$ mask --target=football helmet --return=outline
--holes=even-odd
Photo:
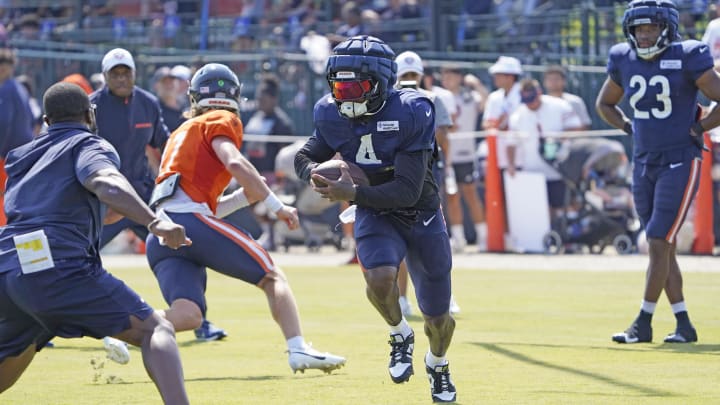
[[[346,117],[352,119],[377,113],[383,106],[396,81],[397,73],[397,66],[394,60],[395,54],[389,46],[381,40],[372,36],[362,35],[352,37],[338,44],[329,58],[326,67],[326,77],[334,100],[341,114]]]
[[[651,59],[662,52],[674,41],[679,39],[678,27],[679,25],[679,14],[675,4],[668,0],[635,0],[629,3],[623,17],[623,32],[628,41],[633,49],[635,49],[639,57],[643,59]],[[644,24],[659,24],[661,28],[661,32],[653,46],[646,48],[639,48],[635,33],[635,27]]]
[[[200,68],[192,77],[188,91],[191,103],[195,107],[225,108],[228,109],[239,110],[239,98],[241,86],[237,76],[225,65],[217,63],[209,63]]]

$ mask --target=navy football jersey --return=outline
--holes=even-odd
[[[92,103],[97,104],[96,119],[98,129],[97,133],[111,143],[118,153],[122,161],[121,173],[126,177],[137,192],[145,199],[149,199],[154,183],[154,177],[151,173],[146,155],[146,144],[156,148],[162,148],[169,138],[169,132],[163,120],[159,102],[155,96],[135,85],[132,95],[128,98],[118,97],[110,93],[107,87],[98,90],[89,96]]]
[[[28,143],[10,151],[6,160],[6,169],[8,177],[5,199],[5,210],[8,220],[8,225],[0,229],[0,273],[19,266],[12,236],[44,229],[54,259],[87,258],[97,258],[99,253],[97,248],[105,207],[96,196],[89,192],[82,184],[89,176],[103,168],[120,168],[120,161],[117,153],[109,142],[87,131],[86,127],[78,123],[59,123],[49,126],[47,134],[41,135]]]
[[[384,106],[378,113],[355,120],[350,120],[340,115],[337,106],[330,95],[322,97],[316,104],[314,110],[315,131],[313,137],[332,150],[340,153],[343,160],[353,162],[363,169],[370,179],[373,186],[392,180],[396,153],[402,152],[413,152],[425,150],[433,151],[435,147],[434,126],[434,108],[431,100],[418,91],[405,89],[398,91],[392,90]],[[437,187],[431,172],[432,163],[427,170],[420,199],[414,206],[420,209],[437,209],[433,195],[437,193]]]
[[[695,120],[698,91],[695,81],[708,70],[713,68],[713,60],[706,44],[693,40],[672,43],[666,50],[653,60],[642,60],[626,41],[611,47],[607,69],[609,77],[622,88],[632,110],[634,151],[635,160],[646,163],[663,164],[686,160],[701,155],[690,137],[690,129]]]

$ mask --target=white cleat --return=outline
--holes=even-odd
[[[463,238],[452,238],[450,242],[451,242],[451,246],[453,254],[454,253],[463,253],[467,244],[466,240]]]
[[[345,365],[347,359],[327,352],[322,353],[308,346],[303,349],[288,349],[289,354],[288,363],[295,374],[299,370],[302,374],[307,369],[319,369],[329,374],[334,370],[338,369]]]
[[[457,314],[461,312],[461,308],[460,307],[457,303],[454,298],[454,296],[451,296],[450,304],[449,308],[449,312],[452,314]]]
[[[106,351],[106,357],[111,360],[117,363],[122,364],[127,364],[130,360],[130,355],[127,344],[120,340],[110,337],[104,337],[103,340],[104,347]]]

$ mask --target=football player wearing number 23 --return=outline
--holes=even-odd
[[[377,38],[357,35],[337,45],[328,61],[326,71],[331,93],[321,98],[314,107],[314,134],[296,155],[295,165],[299,178],[309,181],[312,177],[314,190],[331,200],[353,201],[358,205],[354,230],[359,261],[363,269],[368,299],[389,326],[391,350],[389,368],[390,377],[394,383],[407,382],[413,373],[412,356],[414,348],[414,333],[400,311],[396,279],[399,265],[405,256],[425,323],[424,330],[429,339],[429,349],[425,357],[426,372],[430,378],[432,399],[436,402],[455,402],[455,388],[451,380],[446,355],[456,323],[449,313],[451,289],[451,253],[448,235],[440,207],[438,188],[432,173],[432,164],[436,151],[434,133],[434,108],[432,102],[421,93],[413,90],[395,90],[396,74],[395,54],[389,46]],[[354,185],[347,171],[338,179],[329,179],[311,171],[320,163],[331,159],[338,151],[343,160],[357,164],[368,175],[370,186]]]
[[[632,190],[636,208],[646,231],[649,248],[649,262],[641,310],[638,316],[627,330],[613,335],[612,340],[621,343],[652,342],[651,320],[658,300],[664,289],[677,321],[676,330],[663,338],[666,343],[687,343],[697,341],[697,332],[689,320],[682,289],[682,277],[676,257],[676,235],[684,220],[698,185],[704,132],[720,124],[720,109],[714,108],[703,120],[696,117],[698,89],[711,100],[720,101],[720,78],[713,68],[713,60],[706,44],[693,40],[680,41],[678,33],[678,11],[672,2],[665,0],[636,0],[629,3],[623,18],[623,31],[628,41],[611,47],[607,68],[608,76],[597,98],[596,107],[600,116],[612,126],[622,129],[633,138],[633,158],[634,162]],[[632,118],[628,118],[617,106],[624,96],[628,97]]]

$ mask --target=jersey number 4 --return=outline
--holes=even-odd
[[[358,149],[355,160],[359,164],[380,164],[383,162],[377,158],[373,146],[372,141],[371,134],[365,134],[360,139],[361,142]]]
[[[638,87],[638,90],[630,97],[629,102],[634,111],[634,118],[639,119],[649,119],[651,115],[657,119],[664,119],[670,116],[672,111],[672,105],[670,97],[670,85],[667,77],[659,75],[652,76],[648,82],[642,75],[635,75],[630,78],[629,86],[632,88]],[[653,87],[659,87],[659,91],[656,95],[656,99],[662,104],[662,108],[652,108],[648,111],[638,109],[637,104],[645,95],[649,85]]]

